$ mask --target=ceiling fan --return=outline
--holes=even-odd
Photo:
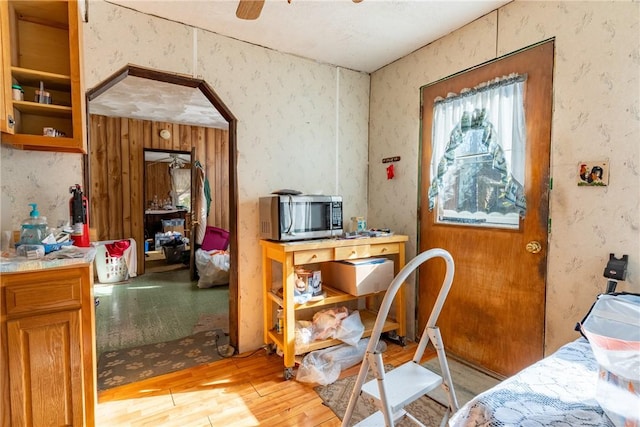
[[[248,20],[254,20],[259,17],[265,2],[265,0],[239,0],[238,7],[236,11],[236,16],[241,19]],[[351,0],[355,3],[359,3],[363,0]],[[293,0],[287,0],[289,4]]]
[[[190,163],[190,162],[182,157],[178,154],[174,153],[170,153],[169,156],[152,162],[149,164],[152,165],[159,163],[168,163],[168,167],[171,169],[178,168],[182,168],[186,165]]]

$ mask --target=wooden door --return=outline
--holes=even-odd
[[[82,364],[82,352],[80,328],[80,310],[72,310],[43,315],[32,316],[7,322],[7,333],[9,353],[9,380],[11,392],[11,426],[58,426],[69,425],[84,426]]]
[[[442,81],[422,89],[423,108],[421,197],[420,214],[420,252],[438,247],[448,250],[455,260],[455,275],[452,287],[438,322],[447,352],[484,369],[507,376],[542,358],[544,347],[545,289],[548,221],[549,161],[551,124],[553,59],[555,45],[551,41],[505,57]],[[526,121],[525,195],[527,200],[527,211],[517,230],[436,223],[434,213],[429,210],[427,194],[430,181],[431,139],[433,101],[438,95],[443,97],[511,73],[527,74],[524,98]],[[419,305],[418,320],[419,330],[423,329],[435,301],[444,272],[444,265],[428,261],[419,270]],[[538,253],[528,252],[527,245],[531,242],[539,242],[541,249]]]
[[[191,148],[191,182],[190,193],[191,191],[190,200],[190,207],[189,216],[190,220],[188,225],[189,229],[190,260],[189,264],[190,270],[190,279],[193,281],[198,280],[197,271],[195,261],[196,239],[195,241],[196,231],[196,226],[193,222],[198,220],[195,215],[195,195],[197,170],[196,163],[196,148]]]

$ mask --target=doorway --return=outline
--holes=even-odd
[[[192,204],[191,184],[192,178],[192,166],[191,153],[172,151],[159,151],[151,149],[144,149],[144,232],[145,272],[171,271],[190,265],[190,255]]]
[[[554,41],[548,41],[422,88],[423,112],[422,122],[423,126],[419,248],[421,252],[434,247],[444,248],[452,253],[456,266],[454,282],[439,319],[439,324],[448,353],[482,369],[508,377],[544,356],[544,343],[546,268],[548,232],[548,206],[552,92]],[[464,207],[457,216],[439,217],[439,208],[432,208],[426,195],[432,179],[430,172],[434,107],[437,97],[446,98],[449,93],[460,93],[466,88],[476,88],[480,84],[513,73],[526,77],[524,100],[526,142],[524,146],[524,195],[526,199],[526,211],[515,218],[513,227],[497,226],[486,221],[475,220],[474,214],[480,210]],[[431,264],[420,267],[418,296],[420,303],[418,318],[418,331],[423,328],[437,295],[430,283],[438,283],[444,273],[441,265]],[[456,125],[451,133],[450,148],[464,139],[454,139],[465,127]],[[461,190],[444,187],[447,192],[457,197],[457,206],[466,194]],[[483,201],[490,200],[480,190],[478,185],[472,193]],[[504,217],[487,210],[485,216]],[[453,165],[458,160],[447,151]],[[458,169],[458,182],[463,170],[461,165]],[[482,136],[493,133],[483,131]]]
[[[193,148],[195,160],[203,159],[200,163],[216,170],[203,172],[208,178],[225,184],[212,184],[216,189],[216,210],[212,209],[207,217],[207,225],[222,226],[229,231],[230,268],[229,273],[229,343],[237,349],[238,333],[237,237],[236,118],[204,80],[128,65],[91,90],[87,92],[87,105],[89,112],[89,155],[85,157],[85,182],[92,184],[86,187],[94,220],[91,226],[97,230],[99,240],[109,240],[133,237],[143,248],[144,236],[144,189],[143,180],[144,148],[162,151],[189,151]],[[137,250],[138,272],[144,274],[144,250]],[[118,144],[94,144],[98,138],[117,138]],[[133,110],[150,116],[133,118]],[[160,135],[167,128],[172,136],[168,139]],[[191,219],[191,232],[197,220]],[[194,257],[192,253],[190,262],[193,270]],[[212,122],[217,123],[219,127],[210,127]],[[115,112],[122,109],[128,113]]]

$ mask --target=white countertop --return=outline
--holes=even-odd
[[[0,273],[22,272],[54,268],[93,262],[96,252],[95,247],[90,247],[82,248],[74,246],[67,246],[60,250],[52,252],[39,259],[30,260],[25,257],[11,256],[5,253],[0,258]]]

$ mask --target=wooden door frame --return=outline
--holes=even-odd
[[[229,179],[228,195],[229,199],[230,264],[229,279],[229,338],[231,346],[238,348],[239,300],[238,277],[238,247],[237,230],[238,202],[237,179],[237,119],[215,92],[204,80],[190,77],[141,67],[129,64],[107,78],[95,87],[86,92],[86,117],[89,117],[89,105],[91,101],[128,76],[136,77],[188,87],[199,90],[228,123],[229,145],[228,161]],[[89,153],[83,156],[85,190],[86,196],[90,199],[90,171]],[[91,152],[90,140],[91,142],[90,127],[87,125],[87,153]]]

